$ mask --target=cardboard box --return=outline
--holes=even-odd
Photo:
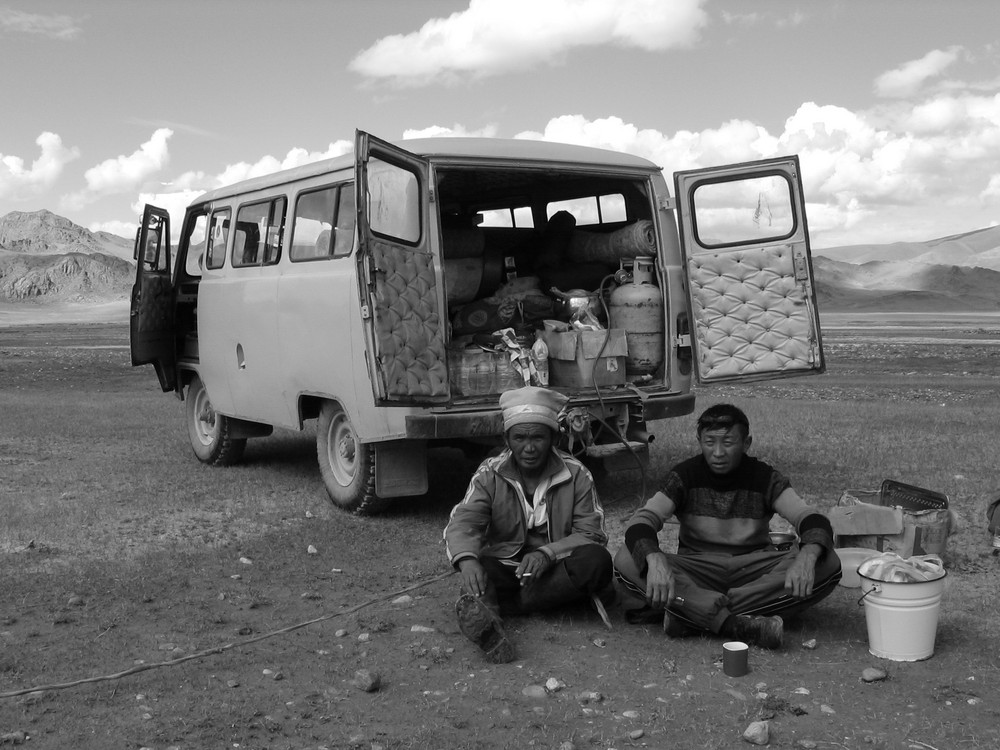
[[[829,516],[835,535],[835,546],[868,548],[880,552],[894,552],[902,557],[933,554],[943,557],[952,527],[952,513],[947,507],[947,499],[937,493],[912,493],[908,491],[919,489],[886,480],[881,490],[844,490],[836,506],[830,510]]]
[[[544,331],[542,335],[549,350],[549,381],[551,386],[574,388],[625,384],[627,347],[626,335],[624,328],[598,331]]]

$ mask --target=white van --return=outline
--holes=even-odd
[[[797,156],[675,174],[673,198],[658,166],[642,158],[605,150],[539,141],[459,138],[413,140],[394,146],[359,130],[354,153],[208,191],[187,208],[174,254],[167,211],[147,205],[136,241],[137,274],[132,293],[130,325],[132,364],[153,364],[163,389],[184,400],[192,447],[201,462],[218,465],[239,461],[248,438],[269,435],[274,426],[299,430],[316,418],[319,467],[329,496],[339,507],[361,513],[375,512],[393,498],[426,492],[428,448],[451,445],[482,453],[503,439],[498,393],[539,378],[570,396],[563,446],[582,458],[606,461],[610,469],[647,456],[648,422],[689,414],[694,410],[693,384],[792,376],[825,371]],[[536,336],[546,342],[548,361],[527,356]]]

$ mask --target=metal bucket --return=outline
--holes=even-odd
[[[916,661],[926,659],[933,655],[945,576],[929,581],[889,582],[871,578],[859,572],[863,594],[859,601],[864,603],[870,653],[878,657],[898,661]]]

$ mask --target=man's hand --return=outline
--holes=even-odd
[[[814,587],[816,562],[822,553],[822,546],[815,544],[805,544],[799,551],[795,559],[786,574],[784,589],[796,598],[804,598],[811,595]]]
[[[553,564],[553,560],[544,552],[540,550],[536,550],[524,555],[516,570],[515,574],[523,587],[533,582]]]
[[[474,558],[464,558],[458,563],[459,571],[462,581],[462,585],[464,590],[477,597],[483,596],[487,587],[487,577],[486,572],[479,560]]]
[[[650,553],[646,558],[647,564],[647,584],[646,595],[654,609],[665,609],[674,599],[675,582],[673,573],[669,566],[666,555],[661,552]]]

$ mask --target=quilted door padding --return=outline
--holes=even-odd
[[[700,369],[703,378],[723,378],[765,372],[795,371],[812,369],[815,358],[816,336],[805,286],[809,281],[796,279],[793,249],[786,245],[694,256],[687,263],[691,283]]]
[[[444,335],[442,329],[433,259],[430,254],[377,241],[372,245],[372,257],[376,271],[374,306],[375,333],[377,338],[377,354],[381,367],[387,395],[391,398],[422,396],[447,396],[448,382]]]

